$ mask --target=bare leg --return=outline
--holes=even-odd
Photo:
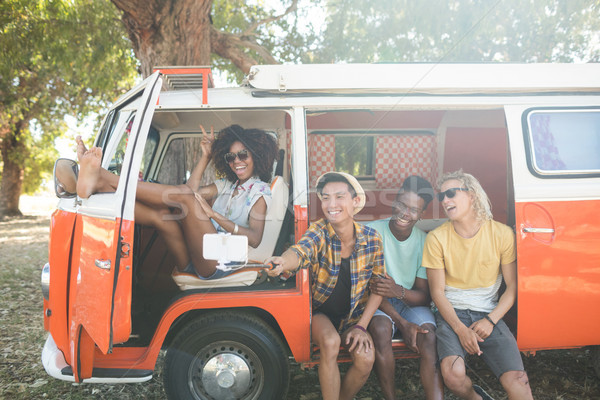
[[[165,241],[167,247],[175,259],[176,265],[182,269],[188,265],[190,260],[186,243],[182,229],[178,222],[170,218],[170,213],[166,210],[157,210],[142,203],[136,201],[135,210],[135,221],[141,225],[154,227],[159,233]]]
[[[181,224],[190,257],[197,272],[204,277],[210,277],[216,270],[217,261],[203,259],[203,242],[204,234],[209,233],[216,233],[214,226],[194,197],[186,194],[173,195],[173,201],[180,205],[183,210],[189,210],[189,212],[182,214]]]
[[[395,392],[395,362],[392,350],[392,323],[387,317],[378,315],[372,318],[368,329],[373,339],[375,348],[375,371],[378,378],[383,395],[386,400],[391,400],[396,399]]]
[[[312,318],[312,338],[315,344],[319,346],[320,352],[320,359],[318,369],[319,379],[323,400],[338,400],[340,397],[340,390],[341,382],[339,369],[337,361],[341,339],[339,334],[329,319],[329,318],[322,314],[315,314]]]
[[[435,328],[432,324],[425,324],[421,327],[429,331],[427,334],[417,333],[417,345],[420,351],[421,356],[420,365],[420,376],[427,400],[443,400],[444,396],[444,390],[441,372],[437,366],[437,356]]]
[[[464,359],[458,356],[447,356],[441,362],[441,369],[443,378],[446,385],[455,395],[464,399],[473,400],[480,400],[481,396],[476,393],[473,388],[472,382],[466,374]]]
[[[352,400],[357,393],[365,384],[371,372],[375,359],[375,353],[373,350],[367,351],[364,350],[359,353],[356,348],[350,353],[353,361],[352,365],[343,378],[340,391],[340,400]]]
[[[502,385],[506,391],[509,399],[533,399],[529,382],[527,375],[525,371],[508,371],[500,376],[500,381]]]
[[[80,176],[86,181],[81,183],[82,191],[80,197],[88,197],[92,194],[100,191],[105,192],[113,192],[117,189],[120,177],[100,167],[102,153],[101,149],[97,148],[87,149],[80,136],[77,136],[76,140],[77,144],[77,157],[81,165],[82,174]],[[185,185],[174,186],[145,182],[138,182],[138,186],[136,194],[136,199],[141,201],[150,206],[166,208],[176,206],[176,204],[169,204],[169,194],[174,193],[186,193],[193,194],[189,187]],[[91,154],[96,155],[92,160]]]

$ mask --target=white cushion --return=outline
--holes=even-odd
[[[256,280],[259,273],[255,270],[239,270],[223,278],[208,280],[203,280],[191,274],[179,272],[175,270],[172,274],[172,278],[181,290],[201,289],[206,288],[226,287],[247,286],[251,286]]]

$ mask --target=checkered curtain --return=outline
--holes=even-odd
[[[387,135],[376,138],[376,185],[378,189],[392,188],[396,188],[400,186],[405,178],[411,175],[419,175],[429,180],[434,185],[437,178],[437,150],[435,137],[432,135]]]
[[[322,134],[308,134],[309,177],[310,186],[315,187],[317,179],[324,173],[326,172],[335,170],[335,139],[334,135]]]

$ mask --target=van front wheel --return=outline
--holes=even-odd
[[[279,337],[270,326],[254,315],[242,312],[228,311],[208,314],[192,321],[177,334],[167,352],[165,360],[164,380],[165,390],[169,399],[242,399],[246,400],[263,399],[282,399],[286,397],[289,381],[289,369],[285,348]]]

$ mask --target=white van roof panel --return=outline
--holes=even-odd
[[[290,65],[260,65],[251,67],[247,81],[250,86],[256,89],[279,91],[304,91],[383,92],[450,93],[498,93],[562,91],[596,91],[600,89],[600,63],[578,64],[515,64],[488,64],[312,64]]]

